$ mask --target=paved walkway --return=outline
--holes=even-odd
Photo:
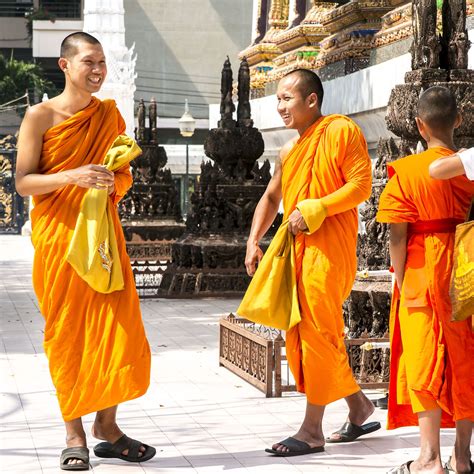
[[[264,448],[296,431],[303,414],[305,402],[303,397],[296,394],[277,399],[266,399],[263,394],[218,364],[218,318],[236,308],[238,300],[207,299],[203,300],[146,300],[142,302],[143,316],[153,355],[151,385],[147,394],[140,399],[123,404],[119,412],[121,425],[125,432],[157,447],[157,457],[141,466],[90,457],[94,473],[201,473],[228,472],[233,474],[274,472],[289,473],[303,472],[340,474],[359,473],[384,473],[388,468],[415,457],[419,440],[415,428],[401,429],[391,433],[381,430],[360,442],[344,445],[329,445],[325,453],[295,458],[273,458],[264,453]],[[31,284],[32,249],[28,237],[0,236],[0,297],[1,331],[0,358],[1,413],[0,466],[4,473],[59,473],[58,462],[65,435],[42,345],[43,320],[38,310]],[[325,433],[329,433],[344,421],[346,414],[345,405],[343,401],[329,405],[324,424]],[[443,454],[446,459],[453,441],[453,432],[446,430],[442,435]],[[377,409],[373,418],[385,423],[386,412]],[[90,433],[91,415],[85,417],[86,431]],[[379,398],[380,392],[370,392],[371,398]],[[90,437],[89,448],[94,445]]]

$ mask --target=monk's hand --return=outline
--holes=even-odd
[[[309,230],[306,223],[301,212],[296,208],[290,215],[288,221],[288,230],[295,236],[302,232]]]
[[[257,265],[263,257],[263,251],[259,248],[258,242],[249,240],[247,243],[247,246],[245,262],[246,269],[249,276],[253,276],[256,270]]]
[[[103,165],[88,164],[65,172],[68,184],[72,184],[84,188],[107,189],[112,186],[114,186],[114,173],[108,170]]]

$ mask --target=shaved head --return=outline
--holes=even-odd
[[[454,127],[458,116],[458,111],[455,97],[451,90],[445,87],[439,86],[433,86],[423,92],[418,101],[418,117],[433,130],[446,130]]]
[[[69,35],[62,41],[60,51],[60,57],[63,58],[69,59],[77,53],[79,44],[84,43],[92,45],[102,45],[94,36],[84,32],[76,32]]]
[[[312,71],[307,69],[297,69],[285,75],[284,77],[295,76],[299,79],[298,80],[296,86],[299,91],[304,99],[314,92],[317,95],[319,108],[321,108],[323,100],[324,92],[323,88],[322,83],[318,75]]]

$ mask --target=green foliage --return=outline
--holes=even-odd
[[[31,101],[35,96],[40,98],[45,91],[50,97],[56,94],[56,89],[53,83],[45,78],[42,70],[39,65],[33,63],[29,63],[17,60],[13,58],[7,59],[0,53],[0,105],[15,99],[24,95],[26,90],[28,90]]]

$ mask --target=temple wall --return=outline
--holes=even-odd
[[[355,120],[362,129],[367,140],[370,152],[374,157],[379,138],[387,138],[393,135],[386,129],[385,120],[386,107],[393,87],[404,82],[404,74],[411,69],[411,56],[406,53],[380,63],[345,76],[323,82],[325,93],[323,108],[323,114],[341,113],[348,116]],[[255,125],[262,131],[265,142],[265,152],[263,156],[273,161],[282,145],[289,139],[296,135],[295,131],[285,129],[281,119],[276,110],[277,100],[274,94],[251,101],[252,115]],[[209,112],[209,120],[210,128],[216,127],[219,116],[219,105],[211,104]],[[474,43],[474,23],[472,16],[468,21],[470,41]],[[474,69],[474,46],[469,52],[469,67]]]

